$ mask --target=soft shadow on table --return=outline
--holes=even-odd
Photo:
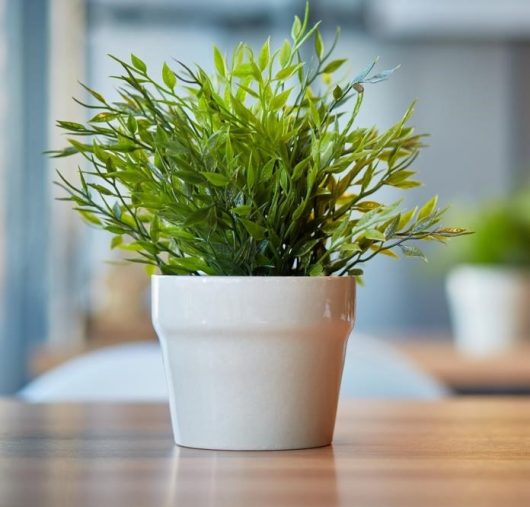
[[[332,445],[321,448],[295,451],[251,452],[216,451],[200,450],[175,447],[171,460],[170,473],[167,483],[167,496],[163,507],[185,505],[233,507],[235,505],[243,505],[251,507],[269,507],[284,504],[294,505],[335,507],[340,505],[337,482],[334,451]]]

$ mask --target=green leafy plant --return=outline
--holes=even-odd
[[[454,212],[459,214],[462,221],[472,227],[474,234],[451,246],[445,259],[452,264],[462,263],[501,266],[512,268],[530,269],[530,186],[519,190],[513,194],[501,199],[497,199],[486,202],[472,210],[464,209]]]
[[[79,182],[72,182],[59,174],[59,182],[85,220],[112,233],[112,246],[136,253],[130,260],[147,264],[149,270],[172,275],[362,275],[359,266],[380,253],[396,257],[398,247],[405,256],[424,256],[411,240],[439,240],[464,233],[463,229],[439,227],[441,215],[435,196],[420,208],[399,211],[399,203],[385,204],[373,200],[377,191],[386,186],[408,189],[420,185],[410,167],[423,144],[408,123],[413,111],[412,105],[399,122],[384,132],[355,126],[366,86],[387,79],[394,69],[374,74],[375,61],[353,79],[334,80],[332,76],[346,63],[344,59],[331,59],[340,32],[327,50],[317,25],[310,27],[308,8],[302,21],[296,16],[290,37],[274,52],[268,39],[256,55],[246,44],[239,43],[228,60],[217,47],[213,52],[215,75],[209,75],[201,68],[178,63],[178,72],[165,63],[159,80],[152,77],[143,61],[133,54],[129,63],[112,56],[123,70],[118,76],[120,101],[112,102],[85,86],[95,102],[82,105],[96,113],[86,124],[61,121],[57,124],[70,135],[68,148],[51,153],[58,158],[81,153],[90,168],[79,168]],[[314,55],[309,63],[303,60],[303,50],[312,42]]]

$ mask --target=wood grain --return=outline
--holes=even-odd
[[[121,506],[134,507],[185,506],[261,507],[290,506],[362,506],[408,507],[455,506],[463,507],[486,506],[530,506],[530,399],[478,399],[466,398],[435,402],[380,402],[358,401],[343,402],[340,408],[334,446],[304,451],[264,452],[219,452],[177,448],[172,445],[167,406],[161,405],[95,404],[27,405],[10,401],[0,402],[0,505],[4,507]]]

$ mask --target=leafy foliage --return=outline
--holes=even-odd
[[[442,213],[434,197],[420,208],[400,212],[398,203],[387,205],[373,200],[374,194],[384,186],[406,189],[419,185],[410,167],[421,146],[421,139],[407,123],[413,113],[411,106],[400,121],[385,132],[354,125],[363,100],[365,85],[385,80],[394,70],[373,74],[376,61],[351,80],[334,81],[332,77],[346,62],[331,57],[339,36],[327,50],[317,25],[310,27],[307,8],[304,19],[295,18],[290,39],[273,52],[268,39],[256,55],[246,44],[239,44],[229,59],[214,47],[215,75],[209,75],[200,67],[191,68],[180,62],[178,72],[164,63],[160,80],[153,78],[144,62],[132,54],[130,63],[113,57],[123,70],[118,76],[120,101],[111,103],[94,90],[84,87],[96,102],[83,105],[96,113],[85,125],[61,120],[57,124],[70,135],[68,148],[51,153],[58,158],[79,153],[89,162],[90,169],[79,168],[80,183],[71,182],[59,174],[58,184],[68,192],[67,198],[87,221],[112,233],[112,247],[135,252],[134,260],[166,274],[249,275],[362,275],[359,265],[379,254],[395,256],[398,246],[405,256],[423,256],[418,248],[409,244],[410,240],[440,240],[463,233],[463,229],[438,227]],[[315,55],[309,64],[302,59],[302,47],[312,41]]]
[[[518,268],[530,269],[530,187],[526,187],[503,199],[497,199],[486,203],[472,210],[461,210],[461,219],[473,229],[474,234],[451,246],[447,258],[451,263],[466,263],[504,266]]]

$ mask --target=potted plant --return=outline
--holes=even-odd
[[[274,52],[268,39],[256,54],[245,44],[238,45],[229,59],[214,47],[215,74],[179,62],[176,70],[164,63],[160,80],[153,77],[142,60],[132,54],[130,63],[114,57],[122,71],[117,77],[121,100],[112,102],[85,86],[95,102],[84,105],[95,114],[86,124],[61,121],[57,124],[70,135],[68,148],[54,153],[58,157],[81,154],[89,164],[79,169],[79,183],[59,176],[59,183],[84,219],[112,234],[111,246],[131,252],[131,261],[144,263],[152,277],[152,318],[162,346],[170,390],[170,402],[175,441],[179,445],[216,449],[287,449],[327,445],[331,442],[347,338],[354,323],[355,279],[362,276],[361,265],[378,254],[423,256],[413,240],[439,240],[464,233],[462,229],[441,227],[436,197],[419,208],[400,211],[398,202],[386,205],[373,199],[378,190],[386,186],[408,189],[419,185],[410,166],[420,151],[422,137],[408,125],[413,107],[393,126],[384,132],[355,125],[366,85],[387,79],[392,71],[373,74],[375,62],[354,78],[337,81],[332,78],[346,60],[331,58],[338,38],[326,49],[317,25],[310,26],[307,8],[303,20],[295,17],[290,38]],[[304,61],[302,50],[307,43],[314,45],[313,65]]]
[[[506,198],[488,202],[472,212],[467,212],[467,221],[475,233],[452,247],[449,257],[454,265],[447,276],[447,292],[457,346],[462,352],[477,356],[492,354],[507,350],[530,336],[530,188],[525,188]]]

